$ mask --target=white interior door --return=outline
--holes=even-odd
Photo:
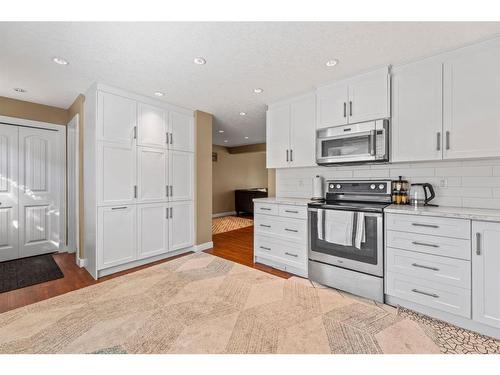
[[[141,259],[161,254],[168,251],[168,224],[169,210],[166,203],[158,203],[154,204],[143,204],[137,205],[137,214],[138,254],[138,259]]]
[[[18,217],[18,128],[17,126],[0,125],[0,261],[19,258],[18,233],[19,224]]]
[[[139,103],[138,106],[138,117],[137,144],[141,146],[154,147],[167,147],[167,137],[166,133],[167,131],[165,118],[166,114],[162,109],[147,104]]]
[[[169,162],[170,184],[171,188],[169,194],[170,201],[193,200],[193,180],[194,158],[192,153],[179,151],[169,151]]]
[[[169,235],[169,251],[173,251],[192,246],[194,241],[193,228],[193,224],[194,220],[193,215],[193,202],[174,202],[170,204]]]
[[[60,163],[60,155],[64,155],[65,150],[59,150],[58,143],[58,132],[54,131],[34,128],[19,127],[19,237],[20,257],[24,257],[57,251],[61,240],[59,222],[61,214],[60,209],[60,180],[62,176],[62,169]]]
[[[167,170],[166,166],[167,164],[166,159],[167,151],[162,149],[153,148],[137,147],[138,169],[138,202],[141,203],[167,201],[168,191]]]
[[[169,123],[168,125],[171,133],[169,140],[169,148],[174,150],[185,151],[194,151],[194,136],[193,138],[194,130],[194,119],[192,115],[189,115],[172,111],[171,110],[169,118]]]

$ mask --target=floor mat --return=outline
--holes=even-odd
[[[64,275],[56,263],[51,254],[45,254],[43,255],[30,257],[2,262],[0,262],[0,293],[22,288],[25,287],[64,277]]]
[[[253,219],[249,218],[233,216],[225,216],[223,217],[213,218],[212,223],[212,233],[217,234],[235,230],[254,225],[253,224]]]

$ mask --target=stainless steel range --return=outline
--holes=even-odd
[[[309,278],[322,284],[378,301],[383,302],[383,274],[384,232],[383,211],[385,207],[391,204],[391,180],[378,180],[376,181],[326,181],[326,198],[324,202],[310,203],[308,208],[309,222]]]

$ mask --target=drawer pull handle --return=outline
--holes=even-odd
[[[419,289],[412,289],[412,292],[428,296],[435,298],[439,298],[439,295],[432,293],[430,293],[418,290]]]
[[[297,233],[299,231],[297,230],[285,228],[285,232],[286,231]]]
[[[424,243],[416,241],[413,241],[412,244],[422,246],[437,248],[439,247],[439,245],[433,244]]]
[[[296,254],[285,252],[285,256],[286,255],[294,257],[298,257],[298,255]]]
[[[265,250],[270,251],[271,249],[272,248],[261,246],[260,247],[260,248]]]
[[[415,267],[427,269],[435,271],[439,271],[439,269],[435,267],[431,267],[423,265],[417,264],[418,263],[414,263],[411,265]]]
[[[270,225],[260,224],[261,227],[270,228],[272,227]]]
[[[270,208],[262,207],[259,209],[269,211],[272,210]]]
[[[285,212],[290,213],[298,214],[300,212],[293,210],[285,210]]]
[[[111,210],[120,210],[128,208],[125,206],[121,206],[123,207],[112,207]]]
[[[412,223],[413,226],[425,227],[430,228],[434,228],[436,229],[440,227],[438,225],[426,224],[416,223]]]

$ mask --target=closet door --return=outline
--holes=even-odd
[[[140,146],[154,147],[167,148],[167,130],[165,117],[166,113],[160,108],[145,104],[139,102],[138,107],[138,117],[137,140],[137,144]]]
[[[135,129],[137,122],[137,104],[135,100],[104,92],[98,92],[98,101],[97,136],[98,140],[119,143],[129,144],[135,135]]]
[[[137,205],[137,220],[138,248],[138,259],[141,259],[161,254],[168,251],[168,226],[169,210],[166,203],[158,203],[154,204],[141,204]]]
[[[170,187],[169,196],[171,201],[193,200],[193,184],[194,162],[193,154],[188,152],[174,151],[169,151],[169,175]]]
[[[194,242],[193,225],[194,220],[193,213],[193,202],[174,202],[170,203],[169,236],[169,251],[174,251],[192,246]]]
[[[168,128],[170,129],[169,148],[173,150],[186,151],[190,152],[194,151],[194,119],[193,114],[189,115],[173,111],[170,112]]]
[[[19,258],[18,235],[18,133],[18,127],[14,126],[2,125],[0,127],[0,262],[12,259]]]
[[[51,252],[58,250],[59,244],[62,239],[59,238],[60,196],[61,161],[59,156],[64,154],[64,150],[58,150],[58,131],[19,127],[19,227],[20,257],[26,257]]]
[[[137,147],[137,154],[138,176],[138,203],[167,201],[168,191],[167,171],[166,167],[167,151],[162,149],[155,148]]]

